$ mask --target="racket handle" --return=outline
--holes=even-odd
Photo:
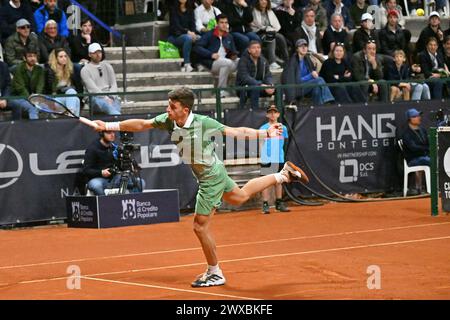
[[[83,117],[81,117],[80,116],[79,121],[88,126],[89,126],[94,129],[98,129],[98,124],[93,121]]]

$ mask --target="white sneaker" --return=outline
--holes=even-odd
[[[189,64],[185,64],[183,68],[182,67],[182,72],[192,72],[194,70],[192,66]]]
[[[293,162],[288,161],[284,165],[283,169],[279,172],[282,174],[286,177],[286,183],[290,183],[294,181],[299,181],[304,183],[308,183],[309,179],[302,169],[292,163]]]
[[[209,71],[208,68],[207,68],[204,66],[200,64],[199,64],[197,68],[198,72],[204,72]]]
[[[270,70],[277,70],[282,68],[278,63],[274,62],[271,64],[270,65]]]
[[[203,287],[218,286],[223,285],[227,282],[226,281],[221,270],[219,269],[218,271],[214,273],[210,273],[208,270],[204,273],[199,275],[195,281],[190,285],[193,287]]]

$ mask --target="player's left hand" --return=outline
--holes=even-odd
[[[273,124],[268,128],[267,132],[269,137],[273,138],[274,137],[281,136],[283,131],[282,124],[280,123],[275,123],[277,124]]]

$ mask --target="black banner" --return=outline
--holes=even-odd
[[[72,119],[59,119],[49,121],[43,120],[0,123],[0,225],[41,221],[66,218],[66,211],[64,197],[68,195],[77,194],[75,183],[76,176],[81,167],[85,150],[90,143],[99,138],[97,133]],[[141,144],[141,150],[135,154],[135,158],[142,168],[141,175],[146,180],[146,189],[179,189],[180,208],[185,209],[193,208],[197,189],[197,183],[189,167],[181,162],[175,146],[171,142],[168,132],[157,130],[152,130],[135,134],[133,142]]]
[[[441,191],[441,196],[442,210],[446,212],[450,212],[450,132],[441,131],[441,132],[438,131],[438,159],[439,181],[439,187]]]
[[[401,136],[407,124],[406,111],[410,108],[415,108],[424,112],[422,125],[426,128],[436,125],[436,111],[440,108],[446,109],[446,102],[434,101],[421,101],[420,105],[415,102],[408,102],[392,104],[372,104],[368,106],[326,107],[299,108],[297,112],[287,111],[286,116],[287,122],[294,132],[295,140],[291,138],[288,146],[287,159],[301,164],[311,178],[315,174],[327,187],[323,186],[317,179],[313,179],[309,186],[318,192],[329,195],[333,193],[328,188],[342,194],[392,191],[400,189],[403,172],[400,164],[402,160],[396,144],[396,138]],[[311,192],[293,183],[290,187],[296,194],[311,195]]]

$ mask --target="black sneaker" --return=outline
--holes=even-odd
[[[190,285],[193,287],[203,287],[218,286],[223,285],[227,282],[226,281],[221,270],[217,271],[219,272],[214,273],[210,273],[207,271],[204,273],[198,276],[196,280]]]
[[[280,200],[277,200],[276,203],[276,210],[280,212],[290,212],[290,210],[289,210],[284,202]]]
[[[263,202],[262,211],[262,213],[266,214],[270,214],[270,208],[268,202]]]

